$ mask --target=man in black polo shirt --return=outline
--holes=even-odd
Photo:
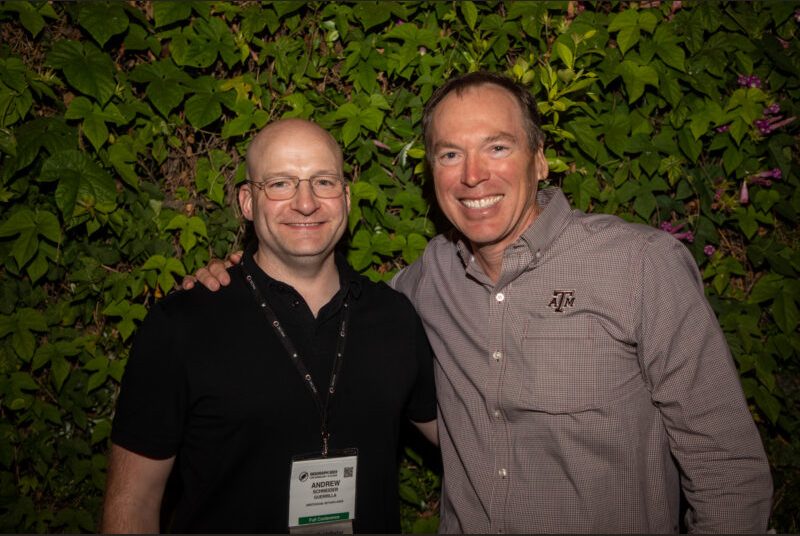
[[[168,477],[174,468],[181,489],[169,529],[175,532],[230,532],[273,533],[308,529],[365,532],[399,532],[397,464],[399,425],[408,416],[430,437],[434,431],[436,411],[430,350],[424,331],[409,301],[401,294],[356,274],[333,249],[347,227],[350,194],[342,174],[342,153],[332,136],[311,122],[293,119],[274,122],[257,135],[247,151],[248,179],[238,193],[242,212],[254,225],[258,242],[246,251],[242,264],[230,270],[232,284],[216,294],[202,287],[172,295],[154,305],[139,332],[126,371],[115,415],[102,532],[157,532],[165,523],[158,516]]]

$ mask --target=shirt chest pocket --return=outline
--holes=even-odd
[[[599,409],[609,405],[632,389],[634,384],[642,385],[635,353],[610,337],[603,329],[596,318],[584,315],[571,315],[554,318],[533,318],[528,321],[523,337],[521,349],[523,362],[518,402],[522,410],[530,410],[556,414],[566,414]]]

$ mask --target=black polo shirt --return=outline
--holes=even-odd
[[[177,455],[175,468],[182,489],[170,529],[174,532],[229,532],[274,533],[287,531],[289,471],[292,455],[320,452],[320,417],[315,403],[272,328],[267,323],[238,267],[230,270],[232,284],[215,293],[202,288],[176,293],[155,304],[138,332],[123,381],[112,432],[113,443],[148,457],[162,459]],[[343,300],[347,295],[351,310],[343,364],[336,394],[329,405],[330,448],[358,448],[358,460],[355,532],[399,532],[398,483],[398,433],[402,420],[429,421],[436,417],[431,352],[422,326],[410,302],[401,294],[355,273],[340,256],[336,260],[342,288],[314,319],[302,297],[289,286],[268,277],[257,266],[248,251],[244,261],[305,362],[317,386],[323,391],[328,387]]]

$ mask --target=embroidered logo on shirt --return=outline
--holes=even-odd
[[[564,313],[566,308],[574,307],[575,297],[575,290],[554,290],[548,306],[554,309],[555,312]]]

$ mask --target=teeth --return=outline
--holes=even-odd
[[[501,200],[503,196],[501,195],[497,195],[478,199],[464,199],[461,201],[467,208],[477,209],[489,207],[495,204]]]

